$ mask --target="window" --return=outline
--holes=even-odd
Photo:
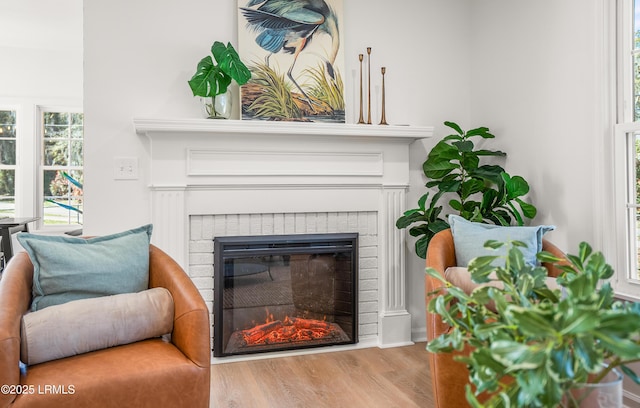
[[[13,217],[15,214],[15,185],[16,163],[16,110],[0,110],[0,217]]]
[[[618,257],[615,262],[617,273],[616,292],[636,297],[640,294],[640,277],[639,273],[640,243],[640,0],[619,0],[617,43],[618,56],[617,123],[615,128],[613,148],[614,168],[614,185],[616,244]]]
[[[44,226],[53,225],[82,225],[83,186],[83,114],[78,112],[69,112],[54,110],[42,110],[42,147],[40,180],[42,180],[42,222]]]

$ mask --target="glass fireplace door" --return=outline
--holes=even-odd
[[[313,234],[301,235],[243,237],[217,237],[214,241],[214,356],[221,356],[352,343],[357,342],[357,234]]]

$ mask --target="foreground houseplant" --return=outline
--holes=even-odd
[[[503,157],[507,154],[498,150],[477,149],[472,138],[491,139],[495,137],[486,126],[464,131],[454,122],[443,123],[455,132],[445,137],[433,147],[423,165],[423,171],[427,179],[426,187],[435,189],[435,194],[426,193],[418,200],[418,207],[407,211],[397,220],[396,225],[400,229],[410,227],[410,234],[418,239],[415,244],[415,250],[417,255],[424,259],[428,244],[435,234],[450,227],[443,212],[443,207],[440,203],[441,199],[452,197],[448,202],[449,207],[467,220],[507,226],[513,224],[524,225],[524,218],[534,218],[537,211],[535,207],[520,198],[529,192],[529,186],[525,179],[519,176],[511,176],[499,165],[480,164],[483,157]]]
[[[205,98],[212,98],[210,102],[206,102],[207,113],[209,118],[229,117],[222,113],[216,103],[216,98],[220,95],[225,95],[231,82],[235,81],[240,85],[244,85],[251,77],[251,72],[241,60],[233,46],[229,43],[225,46],[222,42],[215,41],[211,48],[211,54],[203,58],[198,64],[196,72],[188,82],[194,96],[199,96]]]
[[[619,368],[637,383],[640,379],[627,365],[640,359],[640,304],[615,300],[613,290],[607,281],[614,273],[600,252],[594,253],[587,243],[580,244],[578,255],[567,255],[565,261],[544,252],[538,254],[539,261],[555,263],[563,272],[557,280],[560,289],[552,289],[545,267],[526,265],[520,248],[522,243],[513,241],[504,257],[486,256],[475,258],[469,265],[470,278],[479,285],[469,294],[451,285],[436,270],[428,268],[427,274],[441,281],[443,285],[441,289],[427,295],[433,296],[428,304],[428,311],[439,315],[452,329],[428,343],[427,350],[434,353],[445,353],[471,346],[473,351],[469,355],[454,357],[468,366],[471,386],[467,386],[466,397],[472,407],[510,407],[574,407],[580,404],[570,392],[584,383],[597,383],[615,368]],[[487,247],[496,249],[505,244],[488,240]],[[482,405],[477,398],[481,392],[490,396]],[[503,266],[493,266],[498,258],[504,260]],[[480,285],[493,281],[492,285]]]

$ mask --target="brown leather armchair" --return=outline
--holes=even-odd
[[[429,361],[435,402],[437,408],[460,408],[469,406],[465,396],[465,387],[469,382],[469,374],[465,365],[454,360],[455,356],[460,354],[465,355],[469,354],[470,348],[466,347],[462,352],[444,353],[429,353]],[[427,250],[426,259],[426,266],[436,269],[443,277],[446,269],[457,265],[453,238],[450,228],[436,234],[431,240]],[[438,314],[426,313],[427,340],[431,341],[449,330],[450,326],[443,322]],[[437,292],[430,296],[428,294],[442,287],[442,282],[425,274],[426,306],[433,297],[438,296]],[[551,253],[560,258],[564,258],[565,254],[553,244],[543,238],[543,250]],[[552,264],[543,264],[547,269],[550,277],[558,277],[562,271]]]
[[[0,386],[21,386],[26,393],[19,395],[14,394],[18,387],[4,388],[0,394],[0,407],[184,407],[208,407],[210,399],[210,329],[208,308],[194,284],[177,263],[159,249],[150,245],[149,287],[166,287],[173,297],[175,310],[173,329],[170,342],[155,338],[29,366],[26,375],[21,375],[19,368],[21,317],[30,307],[33,272],[33,266],[27,254],[23,252],[15,255],[2,274],[0,281]]]

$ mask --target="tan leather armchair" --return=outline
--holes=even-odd
[[[435,354],[429,352],[429,361],[435,402],[437,408],[460,408],[469,406],[465,396],[465,387],[469,382],[468,378],[469,374],[465,365],[454,360],[454,356],[460,354],[467,355],[471,350],[467,348],[460,352]],[[455,247],[451,230],[447,229],[436,234],[432,239],[428,247],[426,257],[426,266],[436,269],[444,278],[444,271],[449,267],[456,266]],[[450,326],[442,322],[440,316],[427,312],[426,316],[427,332],[427,339],[431,341],[449,330]],[[426,305],[437,293],[430,296],[428,294],[442,287],[442,283],[436,279],[426,275],[425,281]],[[560,258],[564,258],[565,254],[549,241],[543,239],[543,250],[551,253]],[[548,270],[550,277],[558,277],[562,271],[551,264],[543,264]]]
[[[0,407],[208,407],[210,396],[210,329],[208,308],[194,284],[177,263],[153,244],[150,248],[150,267],[149,287],[166,287],[173,297],[175,312],[171,342],[156,338],[29,366],[26,375],[21,375],[18,364],[20,356],[20,324],[22,316],[30,307],[33,272],[33,266],[27,254],[23,252],[15,255],[2,274],[0,281],[0,385],[20,386],[27,394],[8,393],[5,387],[0,394]]]

